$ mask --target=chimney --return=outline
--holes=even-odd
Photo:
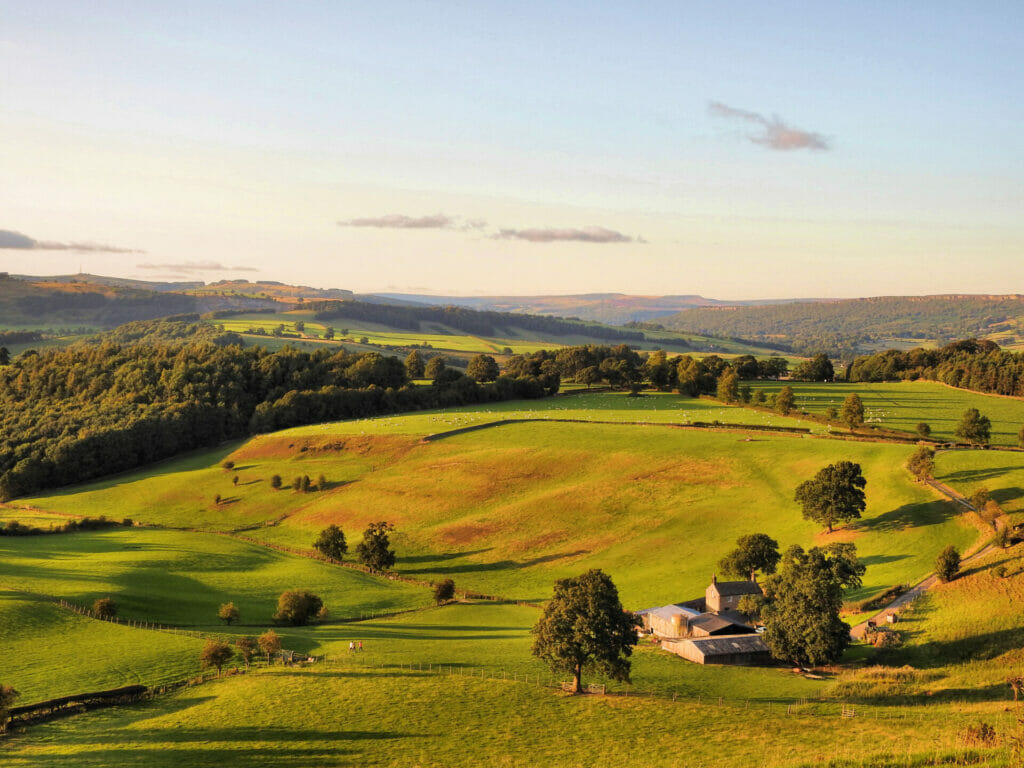
[[[755,584],[757,584],[756,575],[756,571],[755,569],[751,569],[750,574],[750,581],[754,583]]]
[[[717,583],[717,578],[716,574],[713,574],[712,577],[711,583],[714,585],[718,584]]]

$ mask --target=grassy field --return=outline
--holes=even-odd
[[[336,618],[356,616],[369,612],[408,609],[426,604],[430,596],[425,588],[374,578],[359,572],[285,554],[225,537],[173,531],[134,528],[85,533],[0,538],[0,582],[4,587],[59,597],[86,607],[99,597],[113,597],[122,617],[179,625],[215,625],[218,606],[233,601],[241,612],[241,624],[269,625],[276,606],[276,597],[287,588],[308,589],[320,595]]]
[[[596,394],[517,404],[313,426],[284,431],[97,484],[25,501],[35,508],[92,515],[113,509],[144,522],[225,530],[271,521],[279,524],[247,530],[245,535],[262,541],[308,549],[319,530],[329,523],[340,524],[354,544],[366,523],[385,518],[396,525],[397,571],[416,578],[454,578],[461,588],[523,599],[546,599],[554,579],[599,566],[614,576],[629,607],[642,608],[698,596],[735,538],[750,531],[766,531],[785,545],[827,542],[816,526],[803,520],[792,497],[794,486],[826,464],[845,458],[861,462],[869,482],[866,518],[831,538],[855,541],[869,568],[861,596],[926,575],[936,552],[949,542],[966,549],[977,534],[949,504],[912,480],[900,467],[912,449],[904,446],[844,442],[785,435],[608,424],[522,423],[467,433],[425,444],[421,435],[512,416],[656,422],[745,419],[779,423],[799,422],[706,401],[667,396],[630,398],[617,394]],[[307,494],[270,490],[269,479],[276,472],[289,484],[295,475],[326,476],[329,490]],[[237,463],[230,473],[217,466],[226,455]],[[214,506],[213,493],[221,493],[228,502]]]
[[[975,407],[992,421],[992,444],[1017,446],[1018,433],[1024,422],[1024,400],[989,395],[951,388],[935,382],[869,383],[844,383],[764,382],[749,382],[756,389],[774,392],[786,384],[793,387],[797,408],[816,415],[823,415],[830,406],[840,409],[843,401],[850,393],[857,393],[863,402],[867,424],[889,429],[902,430],[913,433],[919,421],[930,424],[932,437],[947,440],[954,440],[954,431],[965,410]]]
[[[1007,513],[1011,513],[1016,521],[1020,520],[1020,513],[1024,511],[1024,457],[1013,453],[974,451],[940,452],[936,458],[935,476],[940,481],[949,485],[970,496],[982,487],[988,488],[992,496]]]
[[[92,619],[64,610],[51,602],[17,593],[0,590],[0,646],[3,650],[2,679],[22,693],[19,703],[29,703],[68,694],[107,689],[137,683],[152,685],[183,679],[198,672],[201,641],[164,632],[147,632]]]
[[[876,711],[887,718],[838,718],[838,705],[806,706],[801,713],[787,715],[784,708],[754,707],[620,697],[568,697],[522,682],[454,677],[406,669],[280,669],[229,678],[133,707],[95,712],[33,728],[28,737],[16,737],[1,748],[5,763],[15,768],[122,766],[127,768],[231,766],[241,768],[264,766],[558,766],[617,767],[639,761],[651,766],[805,766],[825,764],[887,766],[921,765],[938,754],[962,750],[957,741],[957,727],[981,716],[1003,723],[1008,715],[980,705],[964,709],[940,708],[930,716],[894,721],[895,711]],[[985,750],[986,765],[999,765],[999,751]]]

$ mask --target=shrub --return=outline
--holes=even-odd
[[[997,577],[1001,579],[1006,578],[1008,574],[1008,568],[1004,565],[1000,565],[993,569],[993,574]]]
[[[106,619],[112,618],[117,615],[118,609],[116,602],[112,599],[108,597],[97,599],[93,604],[91,612],[99,618]]]
[[[916,431],[919,437],[924,438],[930,437],[931,433],[931,429],[930,425],[924,422],[921,422],[916,425]]]
[[[994,746],[998,740],[995,728],[990,724],[979,720],[977,724],[968,725],[960,735],[960,739],[963,744],[969,746]]]
[[[234,468],[235,464],[232,460],[224,460],[221,465],[224,469],[229,471]]]
[[[272,476],[270,483],[271,487],[276,490],[280,489],[282,485],[282,480],[280,476],[276,474]]]
[[[449,578],[440,582],[435,585],[434,594],[435,603],[439,605],[454,599],[455,595],[455,584],[453,580]]]

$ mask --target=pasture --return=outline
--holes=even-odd
[[[874,717],[838,718],[839,705],[808,705],[790,715],[781,707],[684,702],[656,698],[568,697],[523,682],[454,676],[386,666],[374,669],[277,669],[228,678],[131,707],[99,711],[35,727],[2,748],[6,764],[16,768],[120,766],[127,768],[166,768],[231,765],[246,768],[269,766],[537,766],[615,768],[638,760],[656,766],[698,765],[713,768],[739,765],[780,767],[831,764],[838,766],[910,766],[958,750],[957,730],[980,715],[1002,726],[1009,716],[991,706],[936,707],[929,715],[896,720],[903,712],[879,709]],[[999,752],[987,750],[981,754],[998,759]]]
[[[554,580],[596,566],[612,573],[629,607],[642,608],[700,595],[719,561],[739,535],[760,530],[777,538],[782,546],[852,540],[870,567],[859,597],[926,575],[936,552],[949,542],[966,549],[977,535],[950,504],[917,483],[900,467],[913,448],[756,432],[674,429],[657,423],[761,418],[767,423],[798,424],[798,420],[669,395],[632,398],[619,394],[591,394],[527,403],[512,403],[296,428],[161,465],[153,469],[25,501],[34,508],[81,514],[115,511],[143,522],[215,530],[249,529],[243,534],[260,541],[308,550],[320,528],[340,524],[353,546],[367,523],[383,519],[396,524],[397,572],[419,579],[453,578],[460,588],[519,599],[545,600]],[[868,509],[864,519],[828,537],[801,516],[792,496],[797,483],[840,458],[860,462],[868,479]],[[327,490],[303,494],[269,488],[271,475],[279,473],[287,487],[297,475],[326,476]],[[537,418],[543,421],[504,425],[423,443],[421,436],[503,418]],[[545,423],[557,417],[652,424]],[[228,472],[218,466],[229,456],[236,466]]]
[[[427,604],[429,596],[425,589],[377,578],[310,559],[293,556],[226,537],[176,531],[136,528],[91,532],[18,537],[0,537],[0,583],[7,588],[48,595],[87,607],[100,597],[113,597],[122,617],[183,626],[216,625],[219,605],[232,601],[241,610],[241,625],[270,625],[278,594],[287,589],[308,589],[318,594],[336,618],[357,617],[365,613],[410,609]]]
[[[952,388],[939,383],[923,381],[890,383],[850,383],[772,382],[749,382],[752,387],[771,393],[786,385],[793,387],[797,408],[822,417],[830,406],[840,410],[845,397],[856,392],[864,404],[866,425],[914,433],[919,422],[930,424],[932,438],[953,441],[955,429],[966,409],[975,408],[992,421],[991,442],[998,445],[1017,446],[1019,429],[1024,423],[1024,400],[985,394]]]
[[[180,680],[195,674],[199,668],[198,653],[203,644],[199,640],[163,632],[134,630],[126,627],[85,617],[62,609],[46,599],[0,589],[0,645],[4,656],[0,676],[6,684],[12,684],[21,694],[20,703],[30,703],[69,694],[113,688],[136,683],[153,685]]]

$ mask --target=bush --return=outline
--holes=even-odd
[[[92,609],[92,613],[99,618],[106,619],[114,618],[117,614],[118,610],[117,603],[112,599],[107,597],[98,599],[93,604]]]
[[[454,599],[455,595],[455,584],[453,580],[449,578],[435,584],[434,595],[435,602],[439,605]]]
[[[916,425],[916,431],[919,437],[924,438],[930,437],[931,433],[931,429],[930,425],[924,422],[921,422]]]
[[[939,555],[936,560],[935,567],[936,574],[940,581],[944,582],[948,582],[952,580],[957,576],[960,566],[961,559],[960,554],[956,547],[952,545],[948,545]]]
[[[306,624],[323,609],[323,601],[316,595],[306,590],[288,590],[281,594],[278,601],[278,609],[273,618],[277,622],[294,626],[301,626]]]
[[[226,460],[221,463],[222,468],[229,471],[234,468],[235,464],[232,460]]]
[[[998,740],[995,728],[990,724],[979,720],[977,724],[968,725],[960,735],[960,739],[963,744],[969,746],[985,746],[987,747],[996,745]]]
[[[997,577],[1001,579],[1006,578],[1008,574],[1008,568],[1004,565],[1000,565],[993,569],[993,574]]]
[[[282,485],[282,480],[280,476],[276,474],[272,476],[270,483],[271,487],[276,490],[280,489]]]

